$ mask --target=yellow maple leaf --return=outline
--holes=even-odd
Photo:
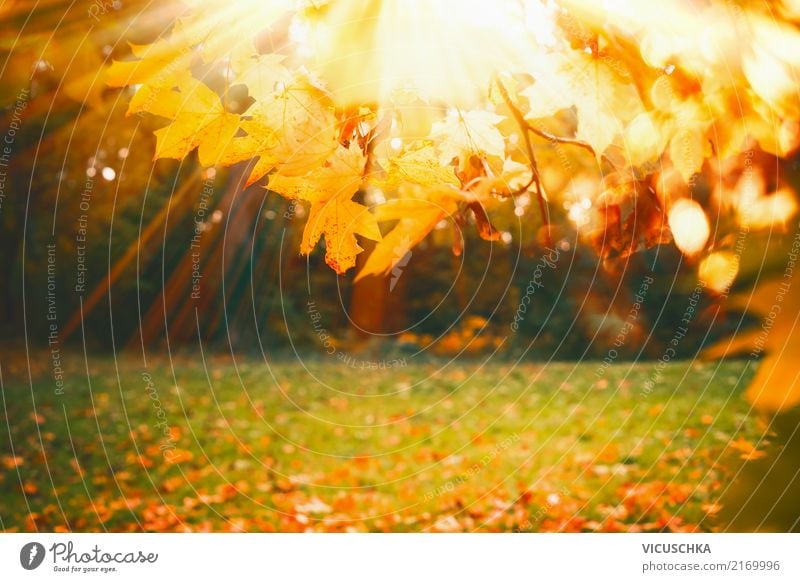
[[[109,86],[120,87],[131,85],[139,85],[130,101],[127,113],[129,115],[142,112],[148,112],[169,117],[172,115],[164,115],[164,108],[170,101],[170,93],[174,87],[184,84],[191,79],[190,66],[192,55],[191,47],[172,39],[158,41],[150,45],[140,45],[130,44],[131,51],[138,60],[114,61],[106,72],[106,81]]]
[[[425,186],[442,186],[449,185],[456,188],[460,185],[452,164],[443,164],[433,146],[428,145],[419,149],[406,151],[401,154],[381,161],[386,169],[386,177],[373,179],[374,184],[385,189],[395,191],[403,184],[410,183]]]
[[[464,192],[465,199],[469,200],[471,195],[484,206],[491,206],[498,201],[492,194],[506,194],[518,190],[531,182],[531,167],[508,158],[504,162],[500,174],[477,178],[470,183],[468,192]]]
[[[328,200],[312,204],[310,214],[302,236],[301,253],[308,254],[313,250],[320,238],[324,233],[326,250],[326,263],[338,273],[342,274],[354,266],[356,257],[363,249],[359,246],[355,235],[360,235],[371,240],[377,241],[381,239],[381,234],[374,216],[370,213],[368,208],[343,196],[336,196]]]
[[[641,102],[631,79],[621,71],[616,71],[595,55],[577,51],[558,53],[537,59],[533,66],[535,82],[519,93],[528,99],[530,108],[526,118],[537,119],[549,117],[560,111],[575,106],[577,113],[577,138],[590,144],[599,157],[619,134],[623,132],[628,122],[642,111]]]
[[[129,44],[131,51],[137,60],[121,61],[115,61],[108,67],[106,82],[113,87],[122,87],[135,84],[171,85],[175,75],[187,68],[191,55],[189,46],[170,40],[160,40],[152,44],[146,45]]]
[[[263,55],[257,54],[240,55],[236,60],[230,61],[234,76],[232,84],[242,84],[247,87],[249,96],[258,101],[268,99],[293,82],[293,74],[282,64],[285,59],[284,55],[270,54]]]
[[[353,144],[348,148],[340,146],[326,163],[301,176],[286,175],[282,172],[277,172],[269,177],[268,188],[289,199],[296,199],[308,201],[313,203],[326,201],[338,196],[349,199],[355,194],[361,185],[366,158],[357,144]]]
[[[239,115],[225,111],[219,96],[203,83],[194,79],[187,79],[179,87],[179,91],[169,91],[160,97],[159,114],[172,117],[172,123],[156,131],[157,143],[155,157],[181,159],[197,147],[201,165],[207,166],[219,163],[230,146],[239,126]]]
[[[313,250],[320,238],[324,233],[326,248],[326,262],[340,275],[355,265],[356,255],[362,251],[357,242],[356,235],[360,235],[372,240],[381,240],[381,234],[374,216],[368,208],[351,200],[361,185],[366,158],[356,143],[349,148],[339,147],[327,163],[301,176],[288,176],[277,173],[270,176],[268,188],[290,199],[312,202],[310,214],[304,231],[301,252],[306,255]]]
[[[464,194],[457,190],[424,188],[418,185],[411,185],[403,188],[402,197],[378,206],[374,216],[380,222],[397,221],[394,227],[375,247],[354,280],[358,281],[370,275],[384,275],[406,257],[406,253],[426,237],[440,221],[456,212],[458,208],[457,200]]]
[[[484,110],[472,111],[451,111],[444,120],[434,124],[431,133],[431,138],[439,141],[440,161],[444,164],[449,164],[454,157],[462,161],[474,154],[483,154],[500,158],[505,158],[505,140],[496,125],[504,120],[503,116]]]
[[[295,78],[288,84],[283,82],[279,68],[273,71],[277,76],[270,92],[267,77],[261,77],[257,91],[252,94],[260,96],[245,113],[240,127],[246,134],[234,139],[220,163],[228,165],[253,158],[258,158],[247,181],[248,186],[276,168],[282,176],[299,176],[313,169],[318,168],[336,152],[338,146],[335,115],[331,104],[326,95],[303,78]]]

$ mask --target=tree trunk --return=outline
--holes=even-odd
[[[389,278],[385,276],[370,276],[360,280],[353,285],[349,312],[351,324],[351,336],[358,344],[376,338],[376,334],[383,334],[386,330],[386,319],[389,285]],[[376,243],[364,240],[359,242],[365,250],[357,258],[357,272],[362,268],[370,253],[374,248]]]

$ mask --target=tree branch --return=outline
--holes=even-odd
[[[585,149],[596,156],[596,153],[593,147],[588,143],[576,138],[557,136],[534,126],[526,121],[526,124],[529,130],[535,134],[549,141],[560,144],[571,145]]]
[[[542,189],[538,167],[530,136],[531,126],[525,119],[521,112],[512,101],[504,85],[498,78],[496,81],[499,91],[505,103],[514,117],[523,135],[531,170],[531,178],[527,184],[516,191],[510,193],[509,196],[513,197],[526,192],[534,184],[541,217],[543,224],[547,230],[546,238],[549,245],[550,239],[550,226],[549,211],[546,200]]]

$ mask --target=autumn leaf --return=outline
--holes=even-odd
[[[640,249],[667,243],[671,240],[671,231],[666,227],[667,218],[655,194],[635,181],[630,181],[624,175],[609,175],[606,180],[607,189],[598,200],[598,205],[603,216],[598,229],[591,231],[590,241],[600,257],[607,258],[625,258]],[[632,205],[627,217],[623,213],[622,207]]]
[[[457,188],[460,182],[451,164],[444,164],[443,159],[452,153],[458,156],[469,154],[469,158],[473,160],[476,147],[488,148],[496,154],[503,140],[491,145],[495,129],[482,128],[477,121],[491,123],[500,120],[500,116],[489,117],[471,116],[472,127],[479,130],[476,135],[483,135],[486,139],[475,141],[465,124],[469,123],[466,117],[447,129],[455,132],[457,139],[451,146],[456,148],[439,158],[432,146],[407,151],[384,162],[388,167],[385,177],[373,180],[374,184],[384,189],[401,192],[401,197],[377,208],[375,215],[380,222],[397,220],[397,224],[375,248],[357,276],[356,281],[371,275],[381,275],[390,272],[398,262],[406,258],[406,253],[428,235],[439,222],[457,211],[459,201],[469,203],[476,218],[480,236],[486,240],[498,240],[500,235],[490,223],[483,206],[476,198],[478,194]],[[506,186],[499,181],[486,179],[474,185],[484,194],[488,194],[494,184],[499,189]],[[445,124],[438,129],[444,131]]]
[[[355,265],[356,255],[362,251],[357,242],[356,234],[377,242],[382,237],[375,218],[366,207],[351,200],[361,185],[366,158],[357,144],[352,144],[350,148],[338,147],[335,157],[326,164],[302,176],[287,176],[277,173],[270,176],[268,188],[287,198],[311,202],[311,212],[304,231],[301,249],[302,254],[310,254],[322,235],[325,235],[326,261],[337,273],[342,274]]]
[[[341,146],[335,151],[333,157],[325,164],[303,175],[297,176],[277,172],[270,176],[268,185],[269,189],[276,192],[289,199],[303,200],[314,203],[327,201],[335,197],[351,198],[361,186],[366,159],[362,151],[355,143],[348,148]]]
[[[763,354],[755,376],[745,394],[748,400],[757,408],[770,412],[779,412],[787,410],[800,403],[800,372],[797,363],[800,358],[800,336],[797,332],[800,315],[800,287],[782,279],[776,279],[759,284],[753,291],[732,296],[730,300],[730,306],[750,310],[761,318],[759,326],[753,329],[738,332],[704,350],[702,354],[704,358],[717,358],[740,353],[747,353],[758,356]]]
[[[701,170],[705,157],[706,145],[704,135],[696,129],[681,129],[671,138],[669,149],[671,161],[683,178],[686,183],[690,182],[691,178]]]
[[[477,178],[467,185],[469,192],[473,194],[485,203],[490,200],[490,194],[508,194],[519,190],[525,186],[530,184],[532,172],[530,167],[515,161],[509,158],[504,161],[502,171],[499,175],[484,176]]]
[[[459,185],[459,181],[451,164],[442,164],[433,146],[429,145],[415,150],[408,150],[397,156],[389,158],[382,163],[386,168],[386,174],[384,178],[375,178],[371,181],[376,185],[386,190],[395,191],[403,184],[414,184],[435,187],[450,185],[456,189]]]
[[[381,234],[374,216],[370,213],[368,208],[349,199],[336,196],[329,200],[312,204],[309,218],[303,234],[301,249],[302,254],[309,254],[316,245],[321,235],[325,234],[326,263],[338,273],[342,274],[354,266],[356,257],[363,249],[359,246],[355,235],[360,235],[371,240],[377,241],[381,239]]]
[[[221,163],[228,165],[257,157],[246,184],[251,185],[277,167],[282,175],[299,176],[321,165],[337,151],[337,129],[333,108],[325,94],[302,77],[294,78],[289,84],[282,81],[280,67],[272,72],[277,75],[270,91],[270,83],[261,78],[253,95],[259,97],[245,112],[240,125],[243,135],[235,137],[227,149]],[[271,66],[279,67],[273,62]]]
[[[668,111],[652,116],[655,130],[648,139],[640,132],[639,139],[646,141],[656,139],[656,144],[663,150],[667,139],[670,159],[673,165],[678,171],[685,183],[689,184],[693,176],[701,171],[705,158],[710,157],[712,153],[711,147],[705,136],[708,124],[707,115],[701,103],[692,97],[682,100],[675,97],[673,89]]]
[[[440,221],[456,212],[458,208],[456,200],[459,195],[457,191],[424,189],[419,186],[411,186],[407,188],[412,194],[376,207],[375,219],[380,222],[397,221],[394,227],[375,247],[356,277],[355,282],[372,275],[385,275],[400,261],[406,259],[406,253],[426,237]]]
[[[225,111],[218,95],[202,82],[192,79],[183,82],[179,87],[179,91],[170,91],[160,97],[158,113],[173,119],[172,123],[154,132],[157,138],[156,158],[167,158],[182,159],[197,147],[200,163],[205,167],[218,163],[231,143],[239,127],[239,116]]]
[[[590,204],[579,226],[607,218],[606,229],[582,231],[603,257],[620,256],[671,239],[662,213],[698,173],[713,170],[704,161],[714,154],[726,159],[751,147],[753,138],[767,151],[786,157],[800,144],[797,99],[789,91],[797,59],[781,52],[781,46],[796,46],[800,37],[789,25],[771,23],[747,11],[754,27],[742,35],[742,53],[732,64],[708,53],[694,59],[666,42],[652,24],[628,14],[643,33],[632,38],[611,29],[599,35],[589,13],[563,14],[551,20],[570,45],[542,41],[550,48],[502,59],[502,70],[485,70],[483,83],[473,84],[451,58],[437,59],[422,41],[407,49],[397,30],[418,32],[422,21],[436,31],[437,47],[445,36],[453,50],[473,21],[453,25],[461,16],[432,12],[419,22],[413,11],[393,11],[394,3],[295,8],[294,2],[280,0],[249,8],[246,19],[234,9],[208,18],[199,0],[188,0],[189,6],[168,32],[150,46],[131,45],[134,59],[113,63],[106,72],[109,86],[136,85],[128,113],[148,112],[171,120],[171,124],[157,131],[156,156],[181,159],[196,148],[202,165],[251,162],[247,186],[271,174],[270,187],[291,198],[309,202],[311,215],[300,250],[307,253],[324,235],[330,263],[342,272],[359,250],[357,236],[380,237],[372,217],[352,196],[364,182],[382,191],[375,199],[410,197],[408,215],[395,217],[392,233],[412,246],[432,230],[433,217],[463,216],[465,207],[488,209],[535,187],[543,220],[550,215],[549,204],[568,189],[573,169],[601,182],[608,166],[631,173],[631,179],[644,184],[670,173],[683,179],[676,192],[659,192],[662,201],[640,200],[633,187],[627,200]],[[794,192],[782,187],[745,218],[734,201],[737,221],[746,226],[771,226],[784,221],[797,210]],[[425,55],[447,68],[446,78],[426,79],[421,72]],[[358,160],[356,172],[341,169],[353,140],[370,161]],[[370,268],[385,271],[395,248],[380,245]],[[482,209],[475,214],[481,236],[493,241],[498,235]],[[472,54],[468,68],[475,68],[488,49],[460,46],[460,54]],[[603,169],[570,152],[591,149],[602,161]],[[66,94],[83,94],[87,77],[64,85]],[[442,206],[444,212],[421,211],[425,203]],[[225,102],[210,87],[225,84]],[[553,207],[552,222],[566,218]],[[210,86],[193,77],[202,70]]]
[[[174,87],[187,83],[191,78],[189,67],[192,53],[189,46],[173,41],[161,40],[150,45],[140,45],[130,44],[131,51],[138,60],[116,61],[106,70],[106,83],[112,87],[122,87],[130,85],[139,85],[129,104],[128,115],[143,112],[159,113],[162,99],[169,100],[171,91]]]
[[[282,55],[272,54],[262,55],[253,53],[241,56],[230,64],[234,74],[232,84],[242,84],[247,87],[249,96],[258,102],[267,100],[280,93],[292,83],[295,75],[283,64],[286,58]]]
[[[644,111],[634,118],[626,128],[624,134],[624,139],[622,143],[625,155],[630,165],[635,167],[644,165],[660,158],[665,148],[667,140],[656,116]]]
[[[161,86],[169,86],[173,84],[177,76],[181,75],[185,78],[188,74],[184,60],[189,58],[189,46],[166,40],[160,40],[150,45],[139,45],[131,43],[129,45],[136,60],[120,61],[114,61],[106,73],[106,82],[113,87],[122,87],[135,84],[149,84]]]
[[[465,112],[457,111],[450,112],[445,120],[435,123],[432,129],[431,137],[439,142],[440,161],[444,164],[449,164],[455,157],[463,163],[474,154],[483,154],[500,158],[505,158],[505,139],[496,125],[505,119],[503,116],[487,111],[474,110]]]
[[[529,101],[528,119],[538,119],[550,117],[559,111],[575,106],[577,113],[577,138],[590,144],[599,157],[628,124],[642,109],[641,102],[629,76],[625,76],[623,71],[613,70],[599,55],[576,51],[570,51],[540,58],[533,68],[535,83],[519,92]]]
[[[495,241],[500,240],[501,236],[491,223],[485,209],[481,203],[477,201],[468,204],[468,206],[473,212],[478,228],[479,235],[483,240],[490,241]]]

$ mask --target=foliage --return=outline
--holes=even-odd
[[[795,3],[779,2],[772,11],[756,2],[708,2],[700,8],[675,0],[653,6],[629,0],[603,4],[579,0],[513,2],[381,0],[282,1],[225,3],[209,0],[164,5],[153,17],[133,1],[84,26],[99,4],[40,5],[24,0],[5,7],[1,49],[5,63],[1,98],[10,120],[20,87],[32,90],[7,183],[17,188],[3,203],[0,265],[17,290],[21,279],[42,283],[45,244],[57,232],[59,289],[73,289],[76,246],[75,234],[86,177],[94,177],[87,236],[108,245],[90,244],[88,284],[111,302],[102,285],[121,257],[131,257],[113,292],[113,305],[126,305],[136,297],[155,320],[162,274],[180,274],[194,226],[191,206],[198,190],[171,197],[170,188],[188,183],[198,162],[222,186],[254,183],[269,189],[264,211],[295,217],[263,229],[256,209],[222,224],[204,223],[208,240],[220,242],[222,227],[258,233],[256,275],[274,272],[280,228],[305,221],[303,234],[288,231],[287,243],[309,255],[325,240],[325,260],[338,274],[355,268],[355,281],[390,273],[413,252],[407,310],[416,316],[439,304],[439,290],[458,284],[460,297],[419,327],[421,344],[473,307],[477,316],[507,320],[529,277],[498,264],[481,271],[486,254],[527,267],[549,248],[564,244],[585,252],[567,293],[541,292],[522,328],[544,354],[556,342],[568,357],[606,353],[605,337],[571,313],[617,322],[625,307],[605,305],[603,295],[639,286],[626,270],[634,252],[673,241],[704,285],[703,313],[715,321],[735,318],[729,307],[752,310],[768,321],[777,292],[767,287],[726,305],[727,291],[760,283],[765,256],[771,276],[785,268],[772,259],[787,252],[753,248],[781,236],[798,209],[790,164],[798,146],[798,15]],[[800,396],[791,373],[796,346],[793,322],[783,318],[763,347],[765,365],[750,396],[771,411],[793,405]],[[308,328],[302,300],[282,302],[269,284],[240,277],[232,287],[235,299],[250,291],[257,306],[256,324],[282,333],[287,312]],[[657,356],[674,331],[662,324],[682,315],[682,306],[666,305],[640,327],[656,322],[646,353]],[[127,339],[141,323],[142,313],[114,308],[114,329]],[[6,284],[2,311],[12,333],[20,333],[22,311]],[[339,307],[339,280],[317,268],[309,279]],[[221,312],[234,303],[226,290],[213,289],[212,336],[220,338]],[[71,331],[77,331],[79,296],[65,293],[60,300],[62,318],[73,312]],[[429,245],[450,246],[474,281],[456,281],[455,260]],[[462,290],[480,277],[484,285],[475,302]],[[289,280],[301,280],[302,262],[286,261]],[[45,338],[47,321],[31,322],[32,338]],[[133,256],[138,236],[152,227],[152,235]],[[699,341],[684,341],[680,354],[694,354]],[[338,314],[330,327],[339,331],[350,314]],[[111,345],[91,322],[84,331]],[[469,324],[448,343],[462,346]],[[237,302],[238,322],[254,320]],[[346,303],[353,279],[340,283]],[[358,256],[365,241],[372,247],[368,257]],[[116,178],[104,179],[102,171],[116,168]],[[214,201],[221,213],[236,207]],[[257,340],[282,341],[278,332]],[[681,293],[694,285],[678,278]],[[323,259],[310,256],[312,269]]]
[[[136,85],[128,112],[149,112],[172,120],[157,132],[156,156],[182,158],[196,148],[203,166],[258,159],[248,181],[268,175],[267,188],[288,198],[311,204],[311,215],[300,251],[308,254],[324,235],[329,265],[340,274],[355,266],[359,237],[379,241],[359,276],[388,273],[401,257],[449,218],[459,225],[472,220],[486,239],[499,239],[486,214],[501,202],[531,192],[538,200],[547,224],[546,200],[563,199],[574,206],[572,217],[603,256],[621,255],[668,240],[670,229],[682,251],[692,257],[714,247],[706,228],[712,208],[685,213],[687,200],[702,198],[698,183],[711,183],[724,164],[742,167],[756,148],[771,156],[786,156],[799,145],[800,104],[793,85],[800,35],[794,26],[753,9],[715,1],[699,12],[677,1],[646,7],[631,1],[604,8],[585,1],[507,3],[496,9],[474,1],[418,12],[393,0],[365,4],[349,0],[320,3],[271,2],[265,7],[243,3],[212,19],[197,5],[178,20],[170,32],[148,47],[133,46],[134,60],[114,62],[105,75],[111,86]],[[766,206],[755,226],[768,229],[789,219],[798,207],[789,187],[780,177],[770,196],[766,183],[746,200],[732,188],[714,187],[720,205],[748,220],[747,204]],[[458,76],[447,69],[473,52],[468,43],[490,47]],[[430,48],[437,40],[423,34],[432,25],[441,43],[448,42],[455,30],[464,36],[439,48],[460,55],[451,60]],[[555,148],[559,161],[546,167],[536,161]],[[373,211],[350,198],[359,190],[365,191]],[[668,34],[678,24],[699,34]],[[383,238],[377,224],[392,223]],[[735,112],[730,105],[747,97]]]
[[[640,390],[656,364],[620,365],[598,381],[595,363],[505,366],[494,364],[445,370],[434,362],[413,361],[386,374],[359,374],[339,360],[265,364],[256,360],[213,358],[206,362],[211,375],[193,359],[176,358],[174,378],[166,360],[148,362],[157,372],[142,376],[141,365],[130,358],[93,362],[90,391],[74,383],[64,396],[55,396],[47,383],[45,366],[34,370],[38,405],[33,413],[22,368],[6,367],[6,403],[14,449],[7,446],[9,432],[0,437],[0,497],[5,531],[56,530],[181,531],[709,531],[729,529],[716,515],[740,460],[760,458],[773,449],[745,401],[730,393],[742,391],[751,374],[740,364],[670,364],[654,391],[644,398]],[[308,383],[308,372],[341,389],[337,393]],[[273,374],[278,385],[265,389],[264,380]],[[748,497],[737,509],[757,502]]]

